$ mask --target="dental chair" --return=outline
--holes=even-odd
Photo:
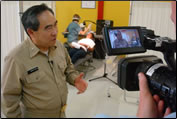
[[[89,52],[91,51],[87,52],[86,56],[82,58],[79,59],[79,61],[78,59],[74,65],[75,69],[79,71],[80,72],[84,72],[85,75],[83,76],[86,76],[86,73],[89,71],[93,71],[91,70],[97,69],[95,67],[90,64],[93,62],[93,52]],[[71,48],[68,42],[65,42],[64,45],[68,52],[69,52],[70,48]],[[62,33],[64,36],[64,38],[67,38],[68,32],[62,32]]]
[[[95,67],[90,64],[93,62],[93,53],[91,52],[87,52],[86,56],[77,60],[75,64],[74,62],[74,65],[75,69],[79,71],[80,72],[84,72],[85,75],[83,76],[86,76],[86,73],[95,69],[97,69]],[[68,52],[69,52],[70,48],[71,48],[69,44],[66,42],[65,41],[64,45]]]
[[[82,58],[79,59],[79,61],[78,59],[74,65],[75,69],[79,71],[80,72],[84,72],[85,75],[83,76],[85,77],[87,73],[88,72],[93,70],[96,69],[95,67],[90,64],[93,62],[93,53],[92,52],[88,52],[86,56]]]

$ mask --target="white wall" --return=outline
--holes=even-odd
[[[132,1],[132,9],[130,19],[130,26],[144,26],[148,28],[149,29],[154,30],[156,35],[159,35],[163,37],[169,37],[173,39],[176,39],[176,36],[175,27],[170,17],[171,13],[171,2],[166,2],[142,1]],[[139,55],[155,55],[162,59],[163,59],[163,55],[159,52],[153,51],[149,51],[147,52]],[[130,56],[136,56],[134,55],[127,55]]]
[[[10,50],[11,50],[17,45],[21,42],[20,28],[20,24],[19,9],[19,1],[1,1],[1,73],[2,75],[4,60],[5,56],[8,54]]]
[[[55,2],[49,1],[20,1],[22,6],[19,6],[19,1],[1,1],[1,73],[2,75],[4,60],[5,56],[9,53],[9,51],[13,49],[16,46],[22,42],[20,41],[22,41],[27,38],[27,36],[23,29],[19,29],[21,28],[20,26],[21,22],[19,12],[24,12],[27,8],[31,7],[31,6],[43,3],[47,4],[50,8],[52,8],[55,13]],[[20,7],[22,8],[21,11],[20,11]]]
[[[54,9],[56,9],[55,6],[55,1],[19,1],[21,2],[21,6],[20,6],[22,10],[23,13],[25,11],[32,6],[36,5],[40,5],[40,4],[44,3],[50,8],[54,11],[54,14],[56,10]],[[24,34],[23,33],[24,38],[21,39],[23,40],[28,38],[26,37],[28,37],[26,33],[22,28],[22,30]]]

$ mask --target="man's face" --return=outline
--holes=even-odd
[[[120,40],[122,40],[122,35],[120,31],[118,31],[117,35],[117,39]]]
[[[88,35],[87,33],[87,38],[88,38],[92,39],[93,37],[91,33],[89,33]]]
[[[45,50],[49,48],[50,47],[55,45],[58,31],[57,26],[57,21],[53,15],[50,11],[47,10],[45,11],[38,16],[38,18],[40,25],[37,31],[33,31],[32,38],[32,40],[35,44],[36,45],[41,49]]]

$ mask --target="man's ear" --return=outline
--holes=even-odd
[[[28,28],[27,31],[27,32],[31,38],[32,37],[34,36],[34,31],[32,29]]]

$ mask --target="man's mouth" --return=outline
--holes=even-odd
[[[55,38],[53,39],[52,40],[52,41],[56,41],[56,38]]]

